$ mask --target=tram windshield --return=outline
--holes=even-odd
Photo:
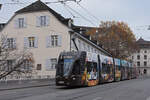
[[[70,71],[71,65],[72,67],[73,59],[69,58],[65,59],[64,60],[64,76],[68,75]]]

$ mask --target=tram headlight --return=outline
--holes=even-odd
[[[74,77],[71,79],[75,80],[77,78]]]

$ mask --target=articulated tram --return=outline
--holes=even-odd
[[[76,52],[62,52],[59,56],[58,63],[56,67],[56,85],[75,86],[92,86],[100,84],[100,83],[117,81],[129,79],[134,78],[136,77],[135,72],[136,74],[136,69],[131,65],[133,64],[127,61],[114,58],[110,57],[99,54],[82,51],[78,51]]]

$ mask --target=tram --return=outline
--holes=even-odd
[[[56,85],[59,86],[92,86],[100,84],[100,83],[117,81],[124,80],[128,79],[135,78],[135,76],[134,74],[136,70],[132,67],[132,63],[128,62],[129,61],[122,60],[115,58],[110,57],[99,54],[88,52],[82,51],[79,51],[75,52],[64,52],[60,53],[58,60],[58,64],[56,66]]]

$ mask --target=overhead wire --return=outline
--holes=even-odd
[[[57,1],[59,2],[65,6],[65,8],[71,14],[71,16],[73,16],[73,18],[75,18],[75,15],[71,11],[72,11],[78,15],[83,18],[82,19],[84,19],[86,21],[91,24],[94,25],[94,26],[97,25],[93,23],[92,21],[82,15],[80,13],[73,9],[73,8],[71,8],[70,6],[65,3],[69,0],[62,0],[62,1],[60,0]],[[71,1],[77,2],[76,0],[70,0]],[[50,4],[47,2],[47,4]],[[82,0],[78,1],[79,2]],[[71,9],[69,10],[69,9]],[[70,10],[72,10],[70,11]]]
[[[150,30],[150,25],[141,25],[137,26],[131,26],[133,29],[138,30]]]
[[[71,10],[77,14],[81,17],[83,18],[81,19],[83,19],[91,24],[95,26],[97,24],[94,23],[90,20],[85,17],[75,10],[68,5],[66,3],[66,7],[67,7]]]
[[[66,4],[63,5],[64,7],[73,18],[78,18],[64,5]]]
[[[83,16],[85,16],[79,13],[80,13],[75,10],[68,5],[64,3],[67,2],[67,0],[66,1],[61,1],[61,0],[60,1],[59,0],[55,2],[44,2],[45,4],[50,4],[50,3],[60,3],[63,4],[65,8],[70,14],[74,18],[78,18],[71,12],[72,11],[81,17],[83,19],[86,21],[95,26],[97,24],[93,23],[93,21],[90,20],[91,20]],[[17,4],[20,5],[20,4],[22,5],[23,4],[31,3],[31,2],[24,2],[22,1],[22,2],[16,2],[16,3],[5,3],[5,4]],[[72,1],[77,2],[76,0],[72,0]],[[78,1],[79,2],[82,0]],[[69,9],[71,9],[69,10]],[[22,6],[21,6],[22,7]],[[71,10],[71,11],[70,10]]]
[[[77,1],[76,4],[80,6],[85,12],[88,12],[86,13],[93,17],[96,21],[100,21],[99,18],[98,18],[94,15],[88,10],[79,3]]]

